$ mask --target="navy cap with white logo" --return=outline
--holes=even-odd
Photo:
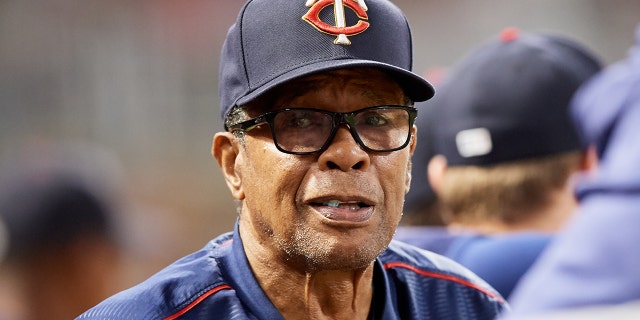
[[[400,84],[408,96],[415,101],[425,101],[434,95],[433,87],[422,77],[410,71],[412,67],[412,40],[409,25],[400,9],[387,0],[291,0],[250,0],[243,6],[236,22],[229,30],[222,50],[219,81],[220,111],[223,122],[232,107],[248,103],[274,87],[296,78],[318,72],[351,67],[374,67],[386,72]]]
[[[429,123],[433,153],[445,155],[449,165],[491,165],[503,162],[527,159],[583,149],[569,114],[569,104],[576,90],[601,68],[599,59],[581,44],[566,37],[551,34],[521,33],[516,29],[508,28],[501,35],[477,47],[455,65],[438,90],[438,95],[426,103],[428,107],[437,109],[430,113],[434,118]]]

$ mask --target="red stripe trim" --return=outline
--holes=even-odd
[[[442,279],[455,282],[482,292],[492,298],[497,300],[502,303],[506,302],[501,298],[501,297],[488,290],[468,281],[454,276],[422,270],[408,264],[399,262],[393,262],[384,264],[384,268],[387,269],[398,267],[407,269],[424,276]]]
[[[232,289],[231,286],[225,284],[213,288],[207,291],[202,295],[182,309],[172,315],[165,318],[163,319],[166,320],[173,320],[183,315],[201,302],[208,297],[222,290],[228,289]]]

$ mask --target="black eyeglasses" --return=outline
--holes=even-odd
[[[375,152],[389,152],[399,150],[407,146],[410,140],[412,127],[418,112],[414,107],[390,105],[369,107],[352,112],[340,113],[317,109],[307,108],[291,108],[268,112],[250,120],[244,121],[229,127],[229,131],[241,130],[247,132],[265,123],[269,124],[274,142],[279,151],[290,154],[303,155],[322,152],[330,145],[340,125],[346,124],[356,142],[365,150]]]

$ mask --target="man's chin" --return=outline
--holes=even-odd
[[[392,236],[380,230],[350,229],[337,230],[333,228],[318,230],[313,228],[303,227],[298,229],[288,237],[287,241],[280,241],[280,252],[284,254],[286,262],[296,264],[307,271],[328,270],[346,270],[367,268],[379,254],[387,248]]]
[[[315,254],[309,254],[305,255],[305,267],[307,271],[336,270],[354,270],[367,268],[386,247],[369,247],[363,248],[362,246],[359,248],[335,248],[335,250],[330,251],[326,251],[322,254],[317,254],[320,252],[315,252]]]

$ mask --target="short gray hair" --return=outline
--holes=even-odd
[[[251,119],[248,112],[248,108],[245,104],[241,106],[234,106],[230,111],[225,120],[225,127],[228,128],[239,123]],[[244,140],[244,130],[236,130],[232,132],[234,136],[242,141]]]

